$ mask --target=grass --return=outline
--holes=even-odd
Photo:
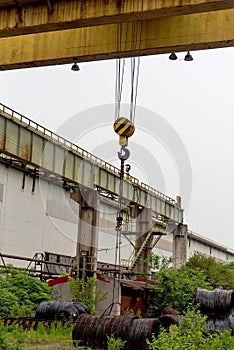
[[[61,350],[67,350],[74,349],[72,338],[72,327],[63,328],[61,325],[53,326],[51,328],[40,325],[37,330],[32,329],[25,330],[21,327],[17,325],[11,326],[6,326],[0,325],[0,350],[34,350],[38,349],[45,350],[50,350],[54,349]]]

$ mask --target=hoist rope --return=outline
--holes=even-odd
[[[138,89],[139,73],[140,61],[140,57],[132,57],[131,60],[131,89],[130,108],[130,120],[134,125],[135,119],[135,115],[137,96]]]
[[[120,292],[120,274],[121,270],[117,271],[118,264],[120,269],[121,262],[121,237],[123,218],[124,207],[123,206],[123,190],[124,168],[124,161],[125,160],[121,159],[121,174],[120,179],[119,202],[119,207],[116,220],[117,220],[116,231],[116,241],[114,263],[117,275],[117,277],[115,273],[114,277],[112,293],[112,302],[110,312],[114,304],[116,294],[118,299],[117,303],[119,302]],[[130,101],[130,114],[129,119],[134,125],[136,107],[138,84],[139,73],[140,59],[139,57],[131,57],[131,75],[130,82],[131,86]],[[123,88],[125,68],[125,58],[116,58],[116,69],[115,92],[115,122],[120,116],[121,101]],[[142,21],[140,27],[138,25],[138,22],[134,21],[132,23],[132,32],[131,49],[133,53],[137,47],[138,31],[138,27],[140,28],[140,39],[139,44],[141,40],[142,25]],[[121,22],[117,27],[117,52],[121,52],[121,45],[122,37],[123,25]],[[127,22],[126,26],[125,51],[127,44],[128,24]]]
[[[139,76],[140,61],[140,57],[131,57],[130,82],[130,114],[129,119],[134,125],[137,97]],[[124,81],[125,67],[125,58],[116,58],[116,69],[115,92],[115,121],[120,117],[120,113],[122,94]],[[137,39],[139,39],[139,44],[140,46],[142,31],[142,21],[139,26],[137,21],[132,21],[132,31],[131,50],[133,51],[137,49]],[[117,51],[121,51],[121,44],[123,29],[123,25],[124,24],[120,23],[117,30]],[[127,42],[128,22],[126,26],[125,50],[126,48]]]
[[[130,121],[134,124],[135,120],[135,116],[137,97],[138,87],[139,75],[140,61],[140,57],[132,57],[131,60],[131,88],[130,109]],[[137,49],[137,39],[139,39],[139,44],[140,46],[142,31],[142,20],[138,26],[139,22],[135,21],[133,22],[132,23],[132,44],[131,46],[133,51]]]
[[[125,59],[121,59],[120,58],[116,59],[116,78],[115,97],[115,120],[119,118],[120,110],[121,97],[122,93],[123,83],[124,73],[125,63]]]
[[[121,237],[120,231],[117,231],[116,229],[116,239],[115,254],[115,258],[114,265],[116,270],[118,265],[117,262],[118,257],[119,257],[120,260],[120,237]],[[114,299],[115,301],[115,291],[118,293],[116,293],[119,299],[120,287],[120,273],[118,274],[117,283],[117,292],[116,289],[116,280],[115,276],[113,281],[112,298],[112,304],[115,304]],[[119,264],[120,266],[120,261],[119,259]],[[118,252],[119,252],[119,256],[118,256]],[[119,300],[118,301],[119,303]]]
[[[115,91],[115,120],[119,118],[122,92],[124,76],[125,63],[125,59],[117,58],[116,61],[116,72]],[[117,51],[121,50],[122,30],[122,23],[120,23],[117,28]]]

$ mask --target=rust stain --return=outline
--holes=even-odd
[[[25,146],[24,144],[23,151],[23,155],[24,159],[29,161],[30,159],[29,145],[27,143]]]

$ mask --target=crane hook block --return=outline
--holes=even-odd
[[[122,118],[118,118],[114,123],[114,130],[119,136],[130,137],[132,136],[135,130],[134,124],[128,119],[124,117]]]
[[[121,152],[118,152],[118,156],[120,160],[124,160],[124,161],[128,159],[130,155],[130,153],[128,149],[122,146],[121,148]]]

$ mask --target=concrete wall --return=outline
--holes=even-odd
[[[32,193],[33,183],[33,178],[28,175],[25,178],[25,185],[23,189],[23,172],[0,163],[0,253],[22,256],[31,258],[38,252],[44,253],[45,252],[70,256],[74,257],[76,254],[76,248],[79,204],[70,198],[70,192],[65,190],[60,186],[41,179],[36,179],[35,185],[35,189]],[[98,259],[102,261],[114,264],[115,260],[116,230],[115,232],[116,218],[116,208],[106,203],[102,203],[100,210],[100,224],[98,242]],[[123,236],[121,247],[121,256],[128,258],[131,253],[131,249],[127,240]],[[5,259],[5,263],[12,263],[18,266],[27,266],[28,262]]]
[[[193,233],[193,238],[189,237],[186,239],[187,243],[187,260],[195,254],[199,253],[216,259],[225,262],[229,262],[234,261],[234,251],[215,242],[209,241],[209,239],[202,237]],[[173,233],[169,233],[166,237],[161,238],[157,245],[153,251],[155,254],[164,256],[169,257],[173,257]]]
[[[204,244],[204,243],[194,239],[188,239],[188,258],[189,258],[194,255],[194,254],[199,253],[203,254],[207,256],[214,257],[218,260],[224,261],[225,262],[229,262],[234,261],[234,254],[227,250],[227,251],[219,249],[211,244]]]
[[[72,298],[70,290],[70,286],[69,282],[65,282],[63,283],[59,283],[52,286],[52,300],[67,301],[72,301]]]
[[[112,304],[113,303],[112,311],[112,315],[115,314],[120,314],[121,293],[121,287],[117,288],[119,282],[116,280],[114,281],[113,278],[112,278],[105,276],[105,281],[99,280],[98,281],[97,288],[104,292],[107,292],[107,297],[105,300],[101,301],[96,304],[96,316],[100,316],[104,314],[108,315],[109,308]],[[114,290],[113,287],[114,283],[115,283]],[[114,298],[113,295],[113,290],[114,292]],[[118,292],[119,290],[119,294],[118,296]]]
[[[75,256],[75,252],[77,235],[77,220],[78,204],[70,199],[70,193],[65,191],[58,186],[45,181],[36,179],[35,189],[32,193],[33,180],[31,176],[26,176],[24,189],[22,189],[23,177],[23,173],[13,168],[0,164],[0,184],[3,193],[0,199],[0,252],[2,253],[29,257],[33,257],[36,252],[53,252],[64,255]],[[24,266],[24,262],[18,260],[17,265]]]
[[[35,188],[33,192],[33,178],[28,175],[25,178],[25,184],[23,189],[23,172],[0,163],[0,252],[4,254],[10,254],[32,258],[34,254],[40,252],[42,253],[47,252],[75,257],[76,253],[76,248],[79,204],[70,198],[70,192],[65,190],[59,186],[48,181],[36,179]],[[110,202],[101,202],[100,209],[100,214],[98,240],[98,261],[114,264],[118,259],[119,254],[115,255],[116,239],[116,206]],[[187,258],[198,252],[214,257],[223,261],[234,261],[234,254],[230,252],[225,251],[221,245],[219,249],[217,244],[214,246],[207,238],[205,242],[198,239],[189,238],[187,242]],[[158,255],[173,256],[173,234],[170,233],[160,239],[153,251]],[[120,249],[121,258],[128,260],[133,250],[133,246],[129,243],[129,239],[133,244],[136,238],[135,235],[129,235],[127,239],[122,235]],[[29,262],[17,261],[10,261],[5,259],[6,263],[10,262],[19,266],[27,266]],[[129,231],[134,231],[136,227],[136,219],[132,219],[128,228]]]

